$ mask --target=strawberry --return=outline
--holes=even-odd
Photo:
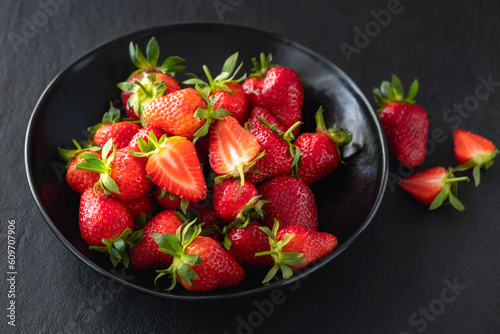
[[[339,146],[346,145],[352,141],[352,132],[343,132],[338,129],[336,123],[333,128],[327,129],[324,121],[322,107],[320,107],[316,114],[316,123],[317,125],[315,133],[302,133],[293,143],[299,148],[301,159],[297,174],[302,181],[307,185],[313,184],[324,177],[328,175],[336,169],[341,160],[340,155]]]
[[[129,149],[136,152],[140,152],[140,149],[138,143],[138,138],[139,138],[143,139],[147,144],[149,140],[148,136],[152,130],[156,138],[160,138],[164,135],[167,134],[161,129],[148,125],[146,126],[141,128],[132,138],[128,145]]]
[[[239,66],[235,71],[235,68],[238,56],[238,52],[233,54],[225,61],[220,74],[214,79],[213,78],[207,66],[203,64],[203,69],[208,80],[208,82],[203,81],[193,74],[189,74],[191,78],[183,82],[185,84],[198,84],[203,89],[207,96],[211,97],[212,96],[217,98],[217,103],[213,104],[215,109],[220,108],[227,110],[231,113],[231,116],[237,120],[242,126],[245,122],[248,114],[247,98],[245,93],[239,82],[245,79],[247,75],[243,75],[240,79],[234,79],[243,64],[241,62]]]
[[[91,146],[90,141],[83,144],[84,148],[75,140],[72,141],[77,149],[72,150],[59,148],[60,155],[64,160],[68,161],[66,177],[66,181],[71,188],[80,195],[86,190],[94,185],[99,179],[99,175],[93,172],[76,169],[76,165],[84,161],[80,156],[85,153],[94,154],[99,160],[101,156],[100,152],[101,148],[97,146]]]
[[[132,138],[140,128],[140,125],[127,121],[120,121],[120,111],[117,109],[110,103],[110,108],[104,115],[101,123],[89,128],[88,130],[93,137],[92,141],[98,145],[103,146],[108,140],[112,139],[117,148],[120,149],[127,146]]]
[[[79,224],[81,235],[85,242],[89,245],[91,249],[103,252],[108,253],[113,264],[115,266],[121,261],[125,267],[128,267],[129,257],[125,247],[133,247],[141,238],[142,232],[136,232],[131,234],[135,228],[133,217],[123,203],[115,199],[104,196],[102,190],[89,188],[82,195],[80,200],[79,215]]]
[[[298,270],[306,266],[324,256],[335,249],[338,243],[337,239],[334,235],[324,232],[313,231],[299,225],[291,225],[280,229],[278,220],[275,220],[272,231],[267,227],[260,228],[268,235],[270,250],[268,251],[257,253],[256,256],[266,256],[270,255],[274,261],[274,265],[263,280],[263,283],[269,282],[276,274],[280,269],[284,278],[288,278],[292,276],[294,271]]]
[[[434,167],[420,172],[401,179],[399,180],[398,184],[412,196],[419,201],[427,205],[430,205],[429,210],[433,210],[442,205],[445,201],[460,211],[464,210],[464,206],[457,198],[457,182],[462,181],[469,181],[468,177],[463,177],[455,178],[451,171],[449,171],[442,167]]]
[[[149,192],[143,196],[129,201],[121,201],[127,208],[131,214],[134,219],[139,219],[143,215],[147,215],[152,213],[153,209],[154,200],[151,194]]]
[[[204,223],[202,226],[202,235],[209,237],[222,244],[224,237],[221,233],[223,224],[225,226],[225,222],[218,216],[213,208],[206,207],[199,210],[198,215],[199,213],[200,221]]]
[[[456,171],[464,171],[473,168],[473,176],[477,187],[480,183],[480,168],[485,167],[485,169],[489,169],[494,163],[494,158],[498,153],[499,151],[491,141],[478,134],[473,133],[462,129],[456,129],[453,136],[454,146],[454,155],[461,165],[455,168]]]
[[[161,252],[160,248],[153,237],[153,233],[159,233],[163,234],[167,233],[174,234],[183,223],[173,210],[165,210],[158,213],[146,223],[143,228],[143,238],[136,246],[131,249],[130,254],[130,262],[132,267],[136,269],[144,270],[162,268],[166,268],[172,264],[173,257],[165,252]]]
[[[300,225],[306,228],[314,231],[318,231],[317,216],[317,210],[314,195],[307,185],[300,180],[296,178],[288,176],[280,176],[272,179],[261,184],[257,187],[258,192],[261,196],[261,200],[270,201],[263,206],[264,216],[263,226],[272,227],[276,218],[283,228],[292,225]]]
[[[148,157],[146,168],[146,172],[154,183],[171,194],[181,197],[181,208],[182,206],[182,198],[186,201],[202,201],[206,196],[206,183],[197,157],[195,148],[193,143],[185,138],[176,136],[167,138],[166,135],[162,136],[159,141],[152,132],[147,143],[139,137],[138,142],[141,152],[130,152],[136,157]]]
[[[117,150],[115,145],[111,138],[104,146],[102,150],[102,159],[97,159],[95,155],[88,154],[84,154],[79,157],[86,160],[75,167],[79,169],[93,172],[101,174],[99,180],[94,187],[100,186],[106,195],[112,196],[121,201],[129,201],[143,196],[151,189],[153,184],[146,174],[146,166],[147,160],[133,156],[129,152],[128,148],[124,148]]]
[[[250,222],[247,226],[241,227],[233,227],[228,234],[228,240],[231,242],[228,251],[238,264],[245,268],[252,267],[258,267],[269,268],[273,266],[274,262],[270,255],[257,257],[254,254],[262,252],[269,251],[270,247],[267,234],[261,229],[262,225],[255,220]]]
[[[174,78],[175,74],[185,69],[185,67],[177,64],[184,61],[182,58],[174,56],[167,58],[161,66],[157,66],[160,50],[156,40],[153,36],[148,43],[146,49],[146,57],[144,57],[137,44],[135,45],[131,42],[129,46],[129,52],[132,63],[138,68],[129,77],[126,82],[117,84],[122,89],[121,100],[128,117],[139,121],[144,105],[153,97],[165,95],[172,91],[180,89],[180,85]],[[156,90],[155,85],[149,85],[148,81],[140,81],[144,72],[145,76],[152,74],[156,74],[156,78],[151,81],[163,82],[163,91]],[[137,81],[142,82],[138,85],[133,85]]]
[[[155,282],[164,275],[170,275],[172,282],[170,286],[167,290],[172,290],[178,280],[188,291],[208,291],[217,288],[229,287],[240,284],[245,277],[245,273],[243,269],[225,249],[214,240],[208,237],[200,236],[201,226],[193,226],[194,221],[185,226],[181,234],[181,227],[177,230],[176,235],[168,234],[153,234],[153,236],[160,247],[161,251],[173,256],[173,261],[171,266],[164,270],[157,270],[158,275]]]
[[[212,169],[217,175],[226,175],[236,177],[240,177],[243,185],[244,182],[244,175],[254,163],[254,158],[256,158],[260,150],[260,146],[257,138],[239,124],[237,120],[227,116],[225,120],[216,120],[209,135],[209,162]]]
[[[389,147],[399,162],[404,166],[410,168],[418,166],[424,162],[426,154],[426,145],[428,133],[429,121],[426,113],[423,108],[415,104],[414,98],[418,90],[418,81],[414,79],[407,97],[403,98],[403,88],[400,80],[393,74],[391,84],[387,81],[382,82],[380,89],[376,88],[373,91],[375,99],[381,108],[377,110],[387,139]]]
[[[249,121],[250,132],[256,137],[261,147],[261,153],[265,152],[264,156],[255,162],[254,168],[259,173],[248,173],[248,179],[256,184],[270,177],[290,174],[294,171],[296,174],[300,161],[300,152],[292,142],[295,138],[293,134],[294,130],[301,123],[296,123],[288,129],[284,129],[277,121],[276,117],[263,107],[255,107],[250,114]]]
[[[214,185],[213,194],[213,205],[215,213],[223,220],[231,223],[238,219],[241,223],[246,225],[251,219],[263,216],[262,206],[267,202],[263,201],[259,201],[260,196],[259,196],[255,185],[247,181],[242,186],[240,180],[236,179],[227,179],[219,182]]]
[[[153,194],[154,198],[159,205],[164,209],[169,209],[174,210],[180,208],[181,197],[171,194],[170,195],[167,191],[156,185],[153,188]]]
[[[278,122],[283,128],[287,129],[296,123],[301,121],[304,96],[304,92],[302,83],[297,73],[292,69],[272,64],[272,56],[270,53],[267,57],[261,52],[260,59],[260,64],[256,59],[252,59],[253,67],[251,77],[244,82],[242,86],[247,96],[250,109],[259,106],[263,107],[270,111],[276,118]],[[299,127],[295,127],[292,135],[297,136],[299,132]]]

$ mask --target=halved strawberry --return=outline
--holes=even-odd
[[[493,159],[499,152],[499,151],[492,142],[480,135],[461,129],[456,129],[453,136],[454,144],[454,152],[456,159],[462,164],[454,169],[458,171],[464,171],[473,168],[473,176],[475,181],[475,185],[478,186],[480,182],[480,168],[485,166],[485,169],[489,169],[494,163]]]
[[[430,205],[429,210],[435,209],[442,205],[446,200],[459,211],[466,209],[461,202],[457,199],[457,182],[462,181],[469,181],[468,177],[461,177],[455,178],[451,171],[441,167],[434,167],[401,179],[398,184],[412,196],[421,202],[427,205]]]
[[[141,152],[130,152],[133,156],[142,157],[146,156],[149,158],[146,167],[146,172],[150,176],[153,183],[172,194],[178,196],[187,201],[198,201],[203,200],[206,196],[206,184],[196,152],[195,148],[193,143],[185,138],[176,136],[167,138],[166,134],[158,141],[153,132],[151,132],[148,144],[139,137],[138,142]]]
[[[212,170],[219,175],[230,175],[234,177],[240,176],[243,184],[244,174],[252,165],[260,150],[260,145],[257,138],[239,124],[237,120],[232,117],[227,117],[224,121],[219,120],[215,121],[209,135],[209,160]]]

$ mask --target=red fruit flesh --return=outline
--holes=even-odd
[[[219,175],[224,175],[233,172],[240,165],[251,161],[258,155],[260,148],[259,142],[256,137],[246,130],[232,117],[227,117],[224,121],[216,120],[209,135],[209,161],[213,171]]]
[[[430,205],[443,188],[444,186],[444,179],[448,172],[444,167],[434,167],[399,180],[398,184],[410,194],[410,195],[426,205]]]
[[[410,168],[418,166],[425,160],[426,152],[426,144],[428,132],[429,121],[424,109],[416,105],[401,104],[396,102],[392,102],[383,107],[380,116],[381,123],[385,132],[389,147],[400,163],[406,167]]]
[[[337,246],[337,239],[334,235],[324,232],[318,232],[309,230],[302,226],[296,225],[292,225],[280,229],[277,234],[277,240],[282,240],[288,235],[293,233],[294,237],[282,248],[283,252],[298,252],[304,254],[303,257],[307,259],[306,261],[299,265],[289,267],[293,270],[297,270],[306,266],[329,253]]]
[[[173,194],[190,201],[200,201],[206,197],[206,185],[194,145],[189,141],[183,138],[175,138],[168,141],[163,149],[158,153],[152,155],[149,159],[146,166],[146,170],[155,184]]]
[[[457,160],[462,164],[464,164],[471,160],[475,157],[482,155],[487,155],[493,153],[496,149],[494,144],[489,140],[480,135],[461,129],[456,129],[453,136],[454,146],[454,153]]]
[[[286,176],[279,176],[263,183],[257,187],[258,192],[261,196],[260,200],[264,200],[271,201],[263,206],[265,214],[263,224],[271,229],[274,224],[274,219],[278,220],[282,228],[293,225],[301,225],[310,230],[318,231],[316,202],[313,194],[309,187],[297,178]]]
[[[172,263],[173,257],[170,255],[159,250],[160,248],[152,236],[152,233],[159,233],[163,234],[167,233],[175,235],[176,231],[183,223],[177,216],[174,210],[164,210],[155,215],[152,219],[149,220],[143,228],[143,239],[130,250],[130,263],[133,268],[143,270],[152,269],[167,268]]]
[[[79,215],[79,224],[81,235],[85,242],[90,246],[96,246],[105,247],[101,240],[104,238],[111,240],[118,238],[125,229],[129,228],[133,231],[135,228],[134,220],[128,210],[123,203],[115,199],[106,197],[102,191],[98,188],[99,196],[94,192],[93,188],[88,188],[82,195],[80,200]]]
[[[294,143],[300,150],[301,160],[298,171],[299,178],[307,185],[313,184],[328,175],[336,169],[340,161],[340,159],[336,145],[332,142],[326,134],[320,133],[303,133],[296,139]]]

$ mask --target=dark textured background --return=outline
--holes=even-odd
[[[0,279],[1,333],[369,333],[498,333],[500,304],[500,212],[498,194],[500,165],[484,173],[480,187],[475,188],[473,183],[461,184],[459,197],[467,208],[460,213],[447,206],[431,213],[394,185],[397,179],[412,172],[400,168],[391,156],[389,185],[379,211],[372,223],[348,249],[331,263],[296,285],[282,288],[279,303],[260,311],[258,304],[269,306],[271,295],[267,293],[232,301],[193,303],[163,300],[126,289],[105,279],[78,260],[57,240],[38,212],[27,185],[22,154],[27,123],[38,98],[52,78],[90,49],[118,37],[141,29],[181,22],[224,22],[264,29],[289,38],[325,56],[346,72],[370,99],[372,87],[396,72],[406,84],[417,76],[421,86],[416,100],[430,113],[430,129],[443,129],[443,134],[431,138],[427,160],[416,171],[437,165],[455,166],[451,136],[456,126],[482,134],[500,145],[500,3],[493,1],[401,1],[398,13],[347,60],[340,48],[342,42],[354,45],[356,27],[362,30],[373,18],[371,12],[386,9],[393,1],[251,1],[247,0],[191,1],[117,1],[95,2],[46,0],[42,1],[1,1],[0,24],[1,119],[0,123],[1,179],[1,258],[7,259],[6,228],[8,220],[15,220],[17,231],[17,262],[16,328],[7,325],[7,287],[5,278]],[[481,84],[480,77],[499,83],[490,87],[489,96],[478,99],[486,90],[476,88]],[[462,286],[454,298],[444,281]],[[213,4],[226,4],[226,11],[220,15]],[[27,31],[26,25],[39,22],[37,31]],[[463,111],[458,113],[459,104],[476,102]],[[48,4],[49,14],[44,16],[42,3]],[[422,315],[429,307],[434,308],[435,314]],[[6,261],[1,260],[4,274],[8,271]],[[14,35],[23,39],[21,44],[13,42]]]

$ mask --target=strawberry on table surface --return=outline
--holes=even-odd
[[[242,63],[235,69],[239,52],[233,54],[225,61],[220,74],[213,78],[207,66],[203,64],[203,69],[207,78],[208,82],[203,81],[193,74],[190,74],[191,78],[183,82],[185,84],[198,84],[207,96],[217,98],[217,102],[213,105],[215,109],[221,108],[230,112],[232,117],[234,117],[242,126],[245,122],[248,114],[247,98],[243,89],[239,83],[247,77],[244,75],[238,79],[234,79],[242,65]]]
[[[143,230],[143,238],[136,246],[131,249],[130,254],[130,263],[133,268],[142,270],[166,268],[172,264],[173,257],[165,252],[161,252],[160,248],[153,237],[153,233],[159,233],[164,234],[166,233],[175,234],[177,230],[183,223],[183,222],[176,214],[174,210],[165,210],[159,212],[144,225]]]
[[[352,132],[343,132],[335,126],[327,130],[323,116],[323,109],[321,106],[315,116],[317,125],[315,133],[302,133],[293,143],[299,148],[301,159],[297,175],[307,186],[314,183],[333,172],[341,161],[339,147],[350,143],[352,139]]]
[[[485,167],[485,169],[489,169],[494,163],[494,158],[499,152],[491,141],[478,134],[461,129],[456,129],[453,136],[454,146],[454,155],[461,165],[455,168],[456,171],[464,171],[473,168],[473,177],[477,187],[480,183],[480,168]]]
[[[127,146],[132,138],[140,129],[140,125],[127,121],[121,121],[120,116],[120,111],[117,109],[110,103],[110,109],[103,115],[102,122],[88,129],[88,130],[92,136],[92,141],[98,145],[103,146],[108,140],[112,139],[117,148],[120,149]]]
[[[457,182],[462,181],[468,181],[468,177],[461,177],[455,178],[451,171],[445,169],[445,168],[438,166],[420,172],[401,179],[397,183],[413,197],[424,204],[429,205],[429,211],[439,207],[444,203],[449,203],[458,210],[461,211],[465,209],[463,205],[457,198]]]
[[[426,113],[423,108],[415,104],[414,98],[418,90],[418,81],[414,80],[411,86],[407,98],[403,97],[403,88],[400,80],[393,74],[391,84],[387,81],[383,81],[380,88],[373,88],[374,97],[380,107],[377,111],[379,115],[387,140],[389,147],[399,162],[404,166],[410,168],[418,166],[424,162],[426,155],[426,145],[428,133],[429,121]]]
[[[281,126],[286,130],[302,119],[302,109],[304,97],[304,92],[302,83],[297,73],[292,69],[277,65],[272,64],[272,55],[270,54],[266,57],[264,53],[260,54],[260,62],[252,58],[253,67],[251,77],[244,82],[242,86],[247,96],[250,109],[259,106],[266,108],[275,116]],[[299,132],[299,126],[293,130],[293,135],[297,136]]]
[[[171,266],[164,270],[157,270],[158,274],[155,283],[164,275],[169,275],[171,278],[171,285],[165,290],[173,290],[178,280],[188,291],[209,291],[218,288],[228,287],[237,285],[241,283],[245,276],[244,270],[222,246],[214,240],[208,237],[201,236],[201,227],[198,225],[193,225],[194,221],[185,226],[181,233],[181,228],[178,229],[175,235],[169,234],[152,234],[160,247],[160,250],[173,256],[173,261]]]
[[[298,270],[306,266],[324,256],[335,249],[338,243],[337,239],[334,235],[324,232],[313,231],[299,225],[291,225],[280,229],[278,220],[275,220],[271,231],[267,226],[261,228],[268,236],[270,247],[269,251],[257,253],[256,256],[271,256],[274,261],[274,265],[263,280],[263,283],[269,282],[276,274],[280,269],[284,278],[288,278],[292,276],[294,271]]]
[[[126,247],[133,247],[140,240],[142,233],[138,231],[136,233],[132,233],[135,229],[134,219],[127,208],[121,201],[105,196],[101,189],[96,189],[88,188],[82,195],[80,200],[79,215],[79,224],[81,235],[85,242],[89,245],[91,249],[103,252],[108,253],[114,266],[121,262],[128,268],[129,258]]]
[[[263,225],[272,228],[275,218],[279,221],[282,228],[292,225],[301,225],[310,230],[318,231],[317,214],[317,209],[314,195],[307,185],[300,180],[296,178],[288,176],[278,176],[257,186],[258,193],[261,195],[260,200],[270,201],[263,206],[264,216]]]

